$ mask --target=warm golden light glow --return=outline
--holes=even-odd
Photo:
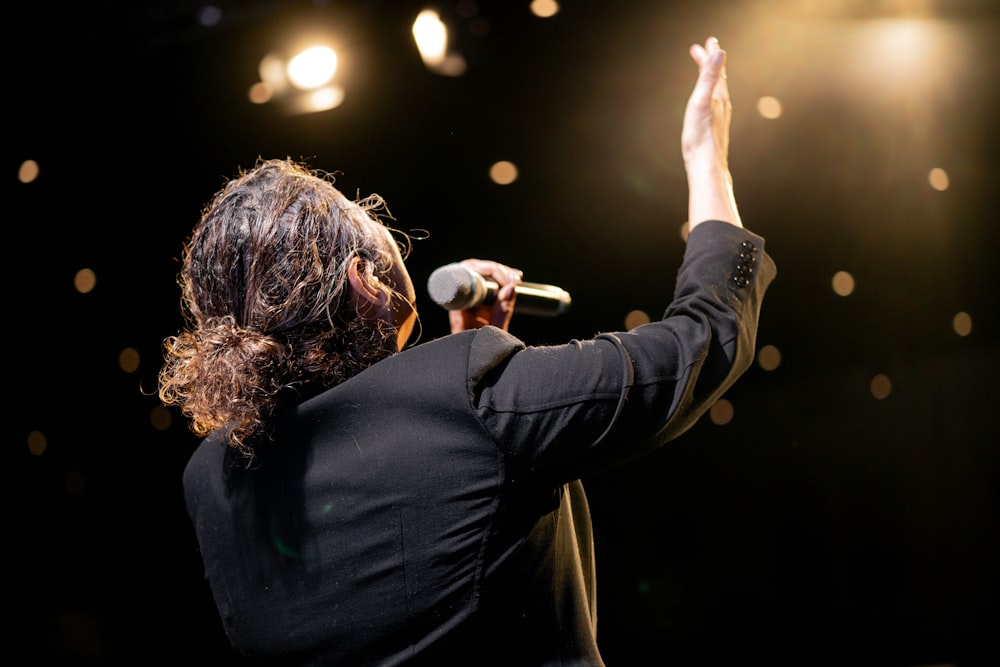
[[[872,378],[870,385],[871,394],[878,400],[882,400],[886,398],[891,394],[892,384],[887,375],[879,374]]]
[[[274,54],[267,54],[261,60],[258,66],[258,73],[262,82],[268,86],[272,95],[283,92],[289,84],[285,63],[283,59]]]
[[[764,345],[758,350],[757,359],[758,365],[764,370],[771,371],[776,369],[781,365],[782,357],[780,350],[774,345]]]
[[[168,430],[172,423],[173,419],[171,412],[164,406],[160,405],[153,408],[150,413],[150,423],[153,428],[158,431],[164,431]]]
[[[310,113],[332,109],[341,105],[345,97],[344,90],[337,86],[326,86],[288,100],[288,108],[297,113]]]
[[[447,29],[437,13],[432,10],[424,10],[419,13],[412,26],[412,31],[420,56],[428,66],[443,62],[447,50],[448,38]]]
[[[30,183],[37,179],[40,170],[37,161],[28,159],[20,165],[18,172],[18,180],[22,183]]]
[[[138,369],[140,362],[140,357],[139,353],[135,348],[127,347],[120,352],[118,360],[120,368],[127,373],[133,373]]]
[[[971,334],[973,326],[972,318],[969,313],[963,311],[955,314],[952,321],[952,328],[957,335],[964,337]]]
[[[938,168],[934,168],[929,171],[928,180],[932,188],[939,191],[943,191],[948,189],[950,183],[948,175],[944,169]]]
[[[649,314],[641,310],[631,310],[626,316],[624,321],[625,329],[627,330],[631,330],[638,326],[649,323],[651,320]]]
[[[438,74],[455,77],[464,74],[467,67],[464,57],[457,53],[450,53],[448,48],[449,44],[448,28],[434,10],[424,10],[417,16],[412,26],[412,33],[418,49],[419,54],[425,66],[430,70]]]
[[[536,16],[543,18],[548,18],[553,16],[560,11],[560,5],[554,0],[532,0],[530,7],[531,12]]]
[[[725,399],[719,399],[713,404],[709,410],[709,417],[712,422],[717,425],[724,425],[730,423],[734,416],[734,408],[731,402]]]
[[[274,91],[271,85],[265,82],[258,82],[253,84],[248,91],[248,99],[255,104],[264,104],[270,101],[274,95]]]
[[[346,96],[344,88],[332,83],[339,63],[337,53],[330,46],[314,45],[300,51],[287,61],[277,53],[269,53],[262,58],[258,66],[260,81],[250,87],[247,94],[252,103],[263,104],[273,101],[279,103],[288,114],[301,115],[329,110],[341,106]]]
[[[757,106],[758,113],[763,117],[769,119],[776,119],[780,117],[782,113],[782,105],[780,101],[774,97],[770,96],[764,96],[758,99]]]
[[[287,68],[289,79],[293,85],[303,90],[314,90],[329,83],[335,75],[338,61],[336,53],[328,46],[312,46],[298,53],[289,62]]]
[[[74,278],[74,286],[77,291],[81,293],[88,293],[94,289],[96,285],[96,275],[90,268],[85,268],[78,271]]]
[[[36,456],[40,456],[45,453],[47,446],[47,439],[44,434],[38,431],[33,431],[28,434],[27,441],[29,452]]]
[[[508,161],[498,161],[491,166],[489,174],[490,178],[496,183],[502,185],[507,185],[512,183],[518,178],[518,171],[516,166],[512,163]]]
[[[847,271],[837,271],[834,275],[831,281],[831,285],[834,292],[840,296],[847,296],[854,292],[855,286],[855,281],[853,276]]]

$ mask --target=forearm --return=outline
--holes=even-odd
[[[709,156],[699,159],[694,158],[685,162],[689,192],[689,203],[688,210],[689,232],[702,222],[709,220],[717,220],[729,223],[739,227],[743,226],[735,198],[731,174],[727,168],[717,160]]]
[[[681,137],[681,148],[689,189],[689,231],[706,220],[719,220],[738,227],[742,226],[734,195],[732,179],[728,164],[730,122],[732,109],[725,73],[726,54],[719,46],[717,38],[709,38],[703,46],[691,45],[691,56],[699,66],[699,77],[687,103]]]

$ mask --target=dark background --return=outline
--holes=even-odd
[[[558,319],[516,318],[511,328],[529,343],[549,343],[622,327],[627,311],[663,312],[684,247],[678,231],[686,216],[686,186],[679,150],[681,114],[696,73],[686,48],[714,33],[730,53],[729,79],[735,110],[730,165],[745,225],[764,236],[780,270],[764,306],[758,342],[781,350],[778,369],[752,368],[727,395],[735,416],[722,426],[707,418],[647,461],[587,481],[595,516],[601,641],[609,665],[760,663],[799,665],[980,665],[997,661],[1000,470],[997,439],[1000,248],[997,215],[1000,9],[987,0],[943,2],[572,2],[551,20],[533,17],[522,2],[439,3],[470,66],[463,78],[440,77],[422,67],[409,31],[419,2],[220,2],[221,22],[201,26],[197,2],[162,1],[10,6],[3,11],[7,266],[8,431],[4,448],[9,491],[7,652],[55,664],[172,662],[191,658],[224,665],[232,658],[212,604],[181,497],[180,473],[196,442],[178,414],[164,411],[155,396],[161,341],[179,329],[176,258],[203,205],[227,178],[259,157],[297,157],[338,175],[343,192],[384,195],[400,230],[427,230],[408,260],[421,299],[422,341],[446,333],[446,317],[420,289],[433,267],[468,256],[490,256],[523,269],[526,281],[556,283],[573,294],[573,310]],[[346,100],[338,109],[301,117],[246,101],[261,56],[303,22],[339,33]],[[509,187],[490,182],[487,169],[500,158],[516,162],[521,177]],[[763,94],[781,99],[784,115],[769,121],[755,111]],[[829,287],[836,271],[851,272],[857,289],[843,298]],[[96,272],[96,289],[78,293],[73,276],[84,267]],[[868,384],[881,373],[892,382],[887,398],[874,399]],[[38,161],[39,178],[20,184],[16,175],[24,160]],[[948,172],[950,188],[937,192],[926,177],[935,166]],[[956,335],[951,319],[961,311],[973,318],[970,335]],[[138,368],[123,371],[118,358],[127,349],[139,355]]]

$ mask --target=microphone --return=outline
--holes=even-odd
[[[428,280],[427,288],[432,299],[438,304],[448,310],[460,310],[480,305],[490,305],[495,300],[499,285],[460,263],[452,263],[440,267],[432,272]],[[523,282],[515,287],[516,297],[514,308],[515,314],[521,314],[550,317],[563,314],[569,309],[571,298],[568,292],[556,286]]]

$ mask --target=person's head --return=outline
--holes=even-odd
[[[179,405],[198,436],[225,427],[231,444],[252,456],[250,438],[282,402],[299,400],[348,379],[371,364],[403,348],[417,320],[414,289],[402,258],[409,245],[403,246],[378,215],[388,210],[378,194],[353,202],[333,186],[332,178],[291,160],[267,160],[229,182],[209,203],[185,247],[179,281],[187,329],[165,341],[165,364],[160,374],[160,396],[163,403]]]

